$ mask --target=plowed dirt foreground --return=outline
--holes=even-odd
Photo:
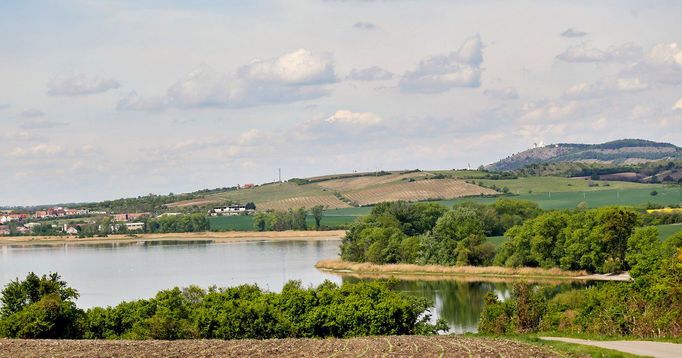
[[[258,357],[373,357],[377,356],[424,357],[558,357],[558,353],[546,348],[503,339],[478,338],[459,336],[434,336],[430,337],[412,336],[393,336],[344,339],[290,339],[268,340],[232,340],[228,341],[214,340],[160,341],[67,340],[0,340],[0,357],[189,357],[235,357],[239,356]]]

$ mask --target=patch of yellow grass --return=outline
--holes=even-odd
[[[586,271],[568,271],[555,268],[548,269],[527,267],[513,268],[494,266],[453,266],[431,265],[397,264],[381,264],[349,262],[336,259],[325,259],[317,262],[315,267],[322,270],[327,270],[341,272],[367,273],[376,274],[399,274],[422,275],[431,275],[435,274],[442,275],[485,276],[534,277],[560,277],[573,278],[587,275]]]

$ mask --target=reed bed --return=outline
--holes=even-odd
[[[478,276],[523,277],[545,277],[568,278],[577,278],[583,276],[587,276],[587,272],[583,271],[569,271],[556,268],[547,269],[526,267],[514,268],[494,266],[453,266],[431,265],[399,264],[378,264],[351,262],[334,259],[325,259],[317,262],[315,267],[322,270],[359,273],[378,274],[441,275]]]

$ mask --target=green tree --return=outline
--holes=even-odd
[[[316,206],[312,207],[310,211],[315,221],[315,226],[316,230],[320,230],[321,226],[321,221],[323,216],[324,208],[321,204]]]

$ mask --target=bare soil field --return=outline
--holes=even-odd
[[[406,179],[419,177],[432,176],[430,173],[418,172],[413,172],[414,173],[384,175],[380,176],[368,176],[348,178],[330,180],[318,183],[319,186],[338,191],[342,191],[357,190],[366,188],[395,182],[399,182]]]
[[[393,184],[389,184],[377,187],[354,191],[344,192],[344,196],[362,205],[369,205],[378,203],[384,201],[394,201],[398,200],[417,201],[433,199],[450,199],[469,196],[484,195],[494,195],[499,193],[491,189],[484,188],[455,179],[432,179],[410,182],[400,182]]]
[[[233,340],[227,341],[211,340],[161,341],[70,340],[0,340],[0,357],[240,357],[361,357],[391,356],[446,357],[558,357],[562,355],[552,349],[504,339],[483,338],[460,336],[391,336],[342,339],[284,339],[262,340]]]
[[[111,235],[107,237],[79,238],[75,237],[55,236],[30,236],[0,237],[0,245],[31,245],[54,244],[78,244],[121,243],[155,241],[182,240],[190,241],[207,240],[218,242],[236,242],[251,241],[274,240],[334,240],[342,238],[346,232],[342,230],[331,230],[329,231],[269,231],[265,232],[249,231],[178,233],[154,234],[122,235]]]

